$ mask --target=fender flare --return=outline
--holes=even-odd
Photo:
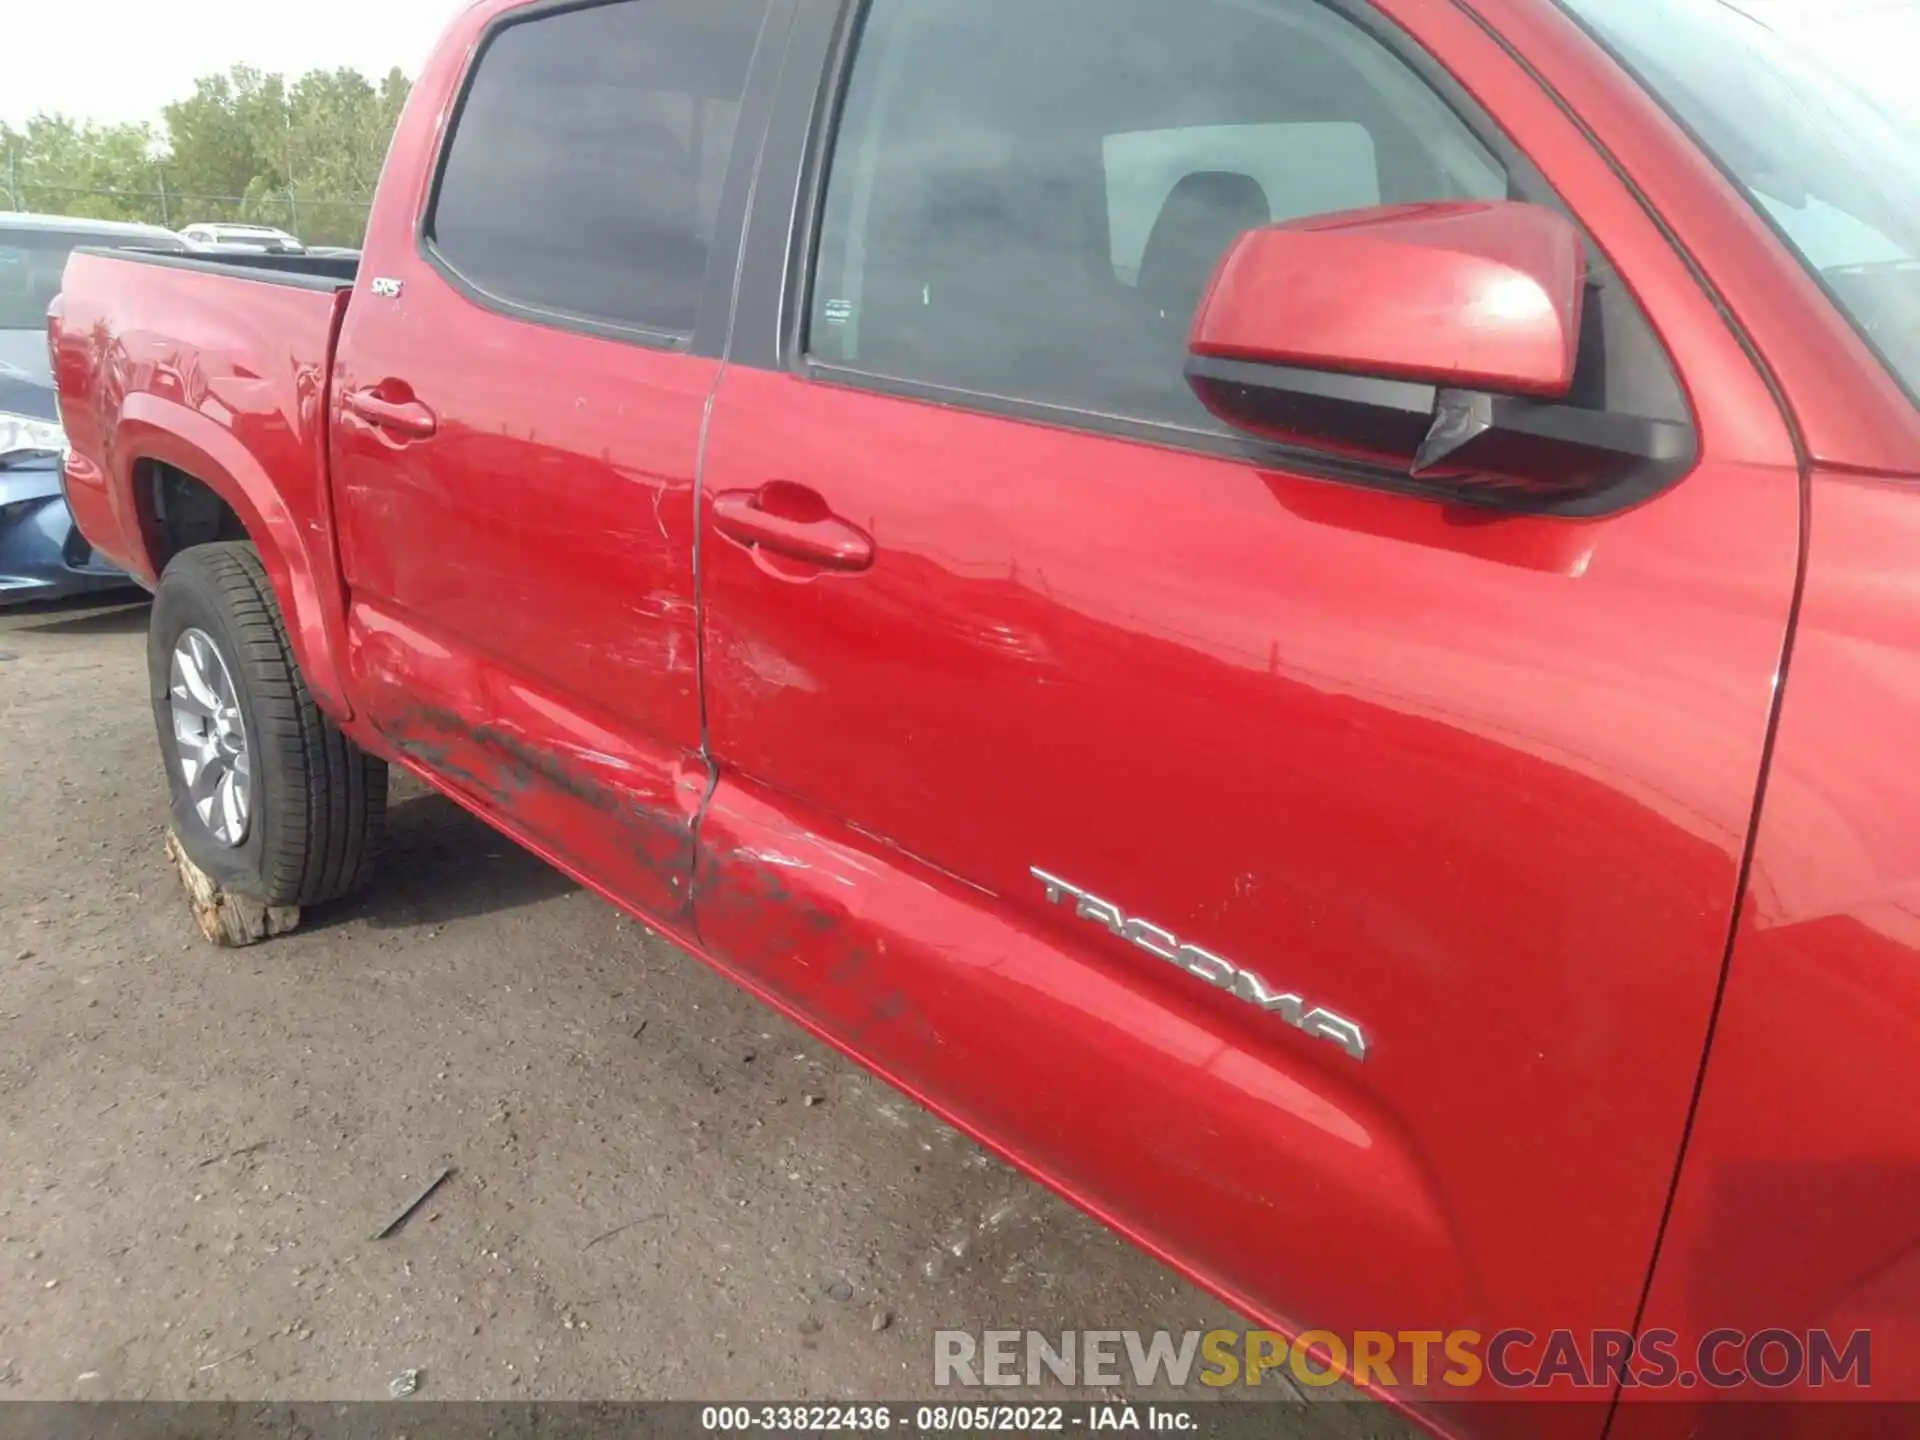
[[[232,433],[198,412],[162,396],[142,392],[126,396],[115,432],[112,495],[127,511],[119,516],[123,535],[138,537],[135,561],[144,581],[158,584],[151,515],[140,513],[137,472],[141,462],[159,461],[208,486],[236,513],[257,549],[285,621],[296,661],[314,699],[339,719],[352,718],[337,660],[332,610],[338,597],[331,554],[316,557],[304,529],[270,476]],[[317,544],[331,545],[323,523],[317,527]]]

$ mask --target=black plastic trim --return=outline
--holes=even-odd
[[[214,256],[188,251],[189,258],[217,258],[220,262],[269,271],[317,276],[346,282],[350,286],[357,277],[361,259],[357,257],[315,255],[306,253],[264,251],[249,253],[226,251]]]
[[[784,54],[784,45],[772,46],[774,38],[783,39],[795,0],[770,0],[754,49],[725,179],[695,326],[690,332],[660,330],[532,305],[489,291],[461,273],[438,249],[431,231],[446,165],[475,77],[493,41],[506,29],[557,14],[632,2],[628,0],[540,0],[499,14],[487,24],[471,50],[447,121],[436,142],[427,194],[413,220],[415,251],[454,291],[485,310],[530,323],[664,351],[692,353],[717,358],[724,349],[753,175],[760,160],[760,130],[754,128],[749,115],[757,112],[755,88],[773,83],[763,72],[770,48]]]
[[[826,152],[819,139],[837,102],[838,76],[843,75],[860,6],[843,0],[799,0],[785,65],[768,128],[761,177],[745,241],[734,326],[728,353],[729,362],[763,370],[787,369],[788,290],[811,270],[818,205],[816,175]]]
[[[765,174],[770,127],[784,75],[798,0],[772,0],[750,63],[730,160],[723,186],[709,258],[709,271],[690,350],[696,355],[717,359],[725,357],[735,324],[749,222],[758,189]]]
[[[181,252],[121,247],[79,246],[74,253],[157,265],[239,279],[332,293],[353,287],[353,277],[310,272],[287,262],[304,262],[311,266],[351,264],[356,262],[330,260],[326,257],[282,256],[224,256],[218,259]]]
[[[1565,516],[1608,514],[1657,493],[1690,472],[1698,462],[1698,439],[1691,425],[1622,413],[1404,380],[1196,355],[1185,368],[1195,392],[1221,419],[1253,430],[1316,436],[1330,445],[1359,447],[1384,455],[1385,484],[1420,486],[1464,504]]]
[[[1209,356],[1194,356],[1185,367],[1189,379],[1254,389],[1282,389],[1293,394],[1336,403],[1362,405],[1372,410],[1420,417],[1423,422],[1430,420],[1440,389],[1436,384]]]

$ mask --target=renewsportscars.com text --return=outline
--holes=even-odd
[[[1555,1331],[1542,1335],[1517,1327],[1486,1334],[1473,1330],[1306,1332],[1293,1341],[1273,1331],[1120,1331],[940,1330],[934,1334],[933,1375],[935,1386],[1170,1386],[1258,1386],[1266,1376],[1284,1374],[1305,1385],[1326,1386],[1346,1377],[1365,1387],[1427,1389],[1442,1386],[1464,1390],[1488,1382],[1501,1388],[1602,1387],[1733,1389],[1750,1385],[1867,1388],[1871,1383],[1871,1333],[1862,1329],[1840,1337],[1823,1330],[1711,1330],[1688,1353],[1673,1331]]]

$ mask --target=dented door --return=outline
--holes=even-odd
[[[877,1069],[1252,1315],[1292,1330],[1629,1329],[1673,1172],[1725,945],[1795,579],[1799,490],[1793,450],[1772,395],[1685,265],[1573,124],[1491,39],[1452,6],[1380,5],[1517,136],[1665,336],[1700,449],[1693,473],[1646,503],[1587,521],[1457,510],[1082,410],[917,378],[926,331],[878,311],[880,299],[981,347],[1028,310],[1082,304],[1083,289],[1019,283],[1020,243],[953,258],[950,270],[871,277],[901,234],[878,192],[847,210],[869,220],[865,290],[850,289],[829,189],[804,339],[778,327],[779,278],[756,289],[755,260],[786,255],[791,195],[763,184],[732,361],[721,380],[703,474],[702,609],[709,738],[721,779],[703,823],[695,922],[708,950]],[[974,173],[938,193],[937,223],[1023,224],[1073,176],[1043,138],[1000,148],[1023,202],[991,208]],[[1077,384],[1120,361],[1070,334],[1037,337],[1079,365],[1033,374]],[[813,550],[737,521],[754,503],[823,540]],[[839,143],[873,123],[856,53]],[[1022,48],[985,67],[1008,114]],[[1069,33],[1092,74],[1094,36],[1136,33],[1121,21]],[[1006,25],[1071,4],[988,8]],[[901,79],[893,93],[933,106],[936,85]],[[1077,221],[1018,231],[1040,246]],[[831,337],[860,325],[861,358]],[[872,19],[916,0],[873,0]]]
[[[670,925],[685,920],[694,817],[709,782],[702,749],[694,595],[694,479],[728,313],[742,208],[759,139],[747,80],[765,31],[767,63],[778,65],[786,8],[772,0],[630,0],[531,9],[498,1],[472,9],[438,55],[409,112],[394,151],[416,167],[388,174],[382,194],[414,200],[380,207],[339,344],[333,465],[350,607],[348,656],[367,719],[403,754],[569,869]]]

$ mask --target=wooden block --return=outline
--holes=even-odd
[[[196,921],[204,937],[221,947],[241,948],[294,930],[301,920],[301,909],[296,906],[269,906],[257,899],[226,890],[191,860],[171,828],[166,838],[166,850],[178,871]]]

